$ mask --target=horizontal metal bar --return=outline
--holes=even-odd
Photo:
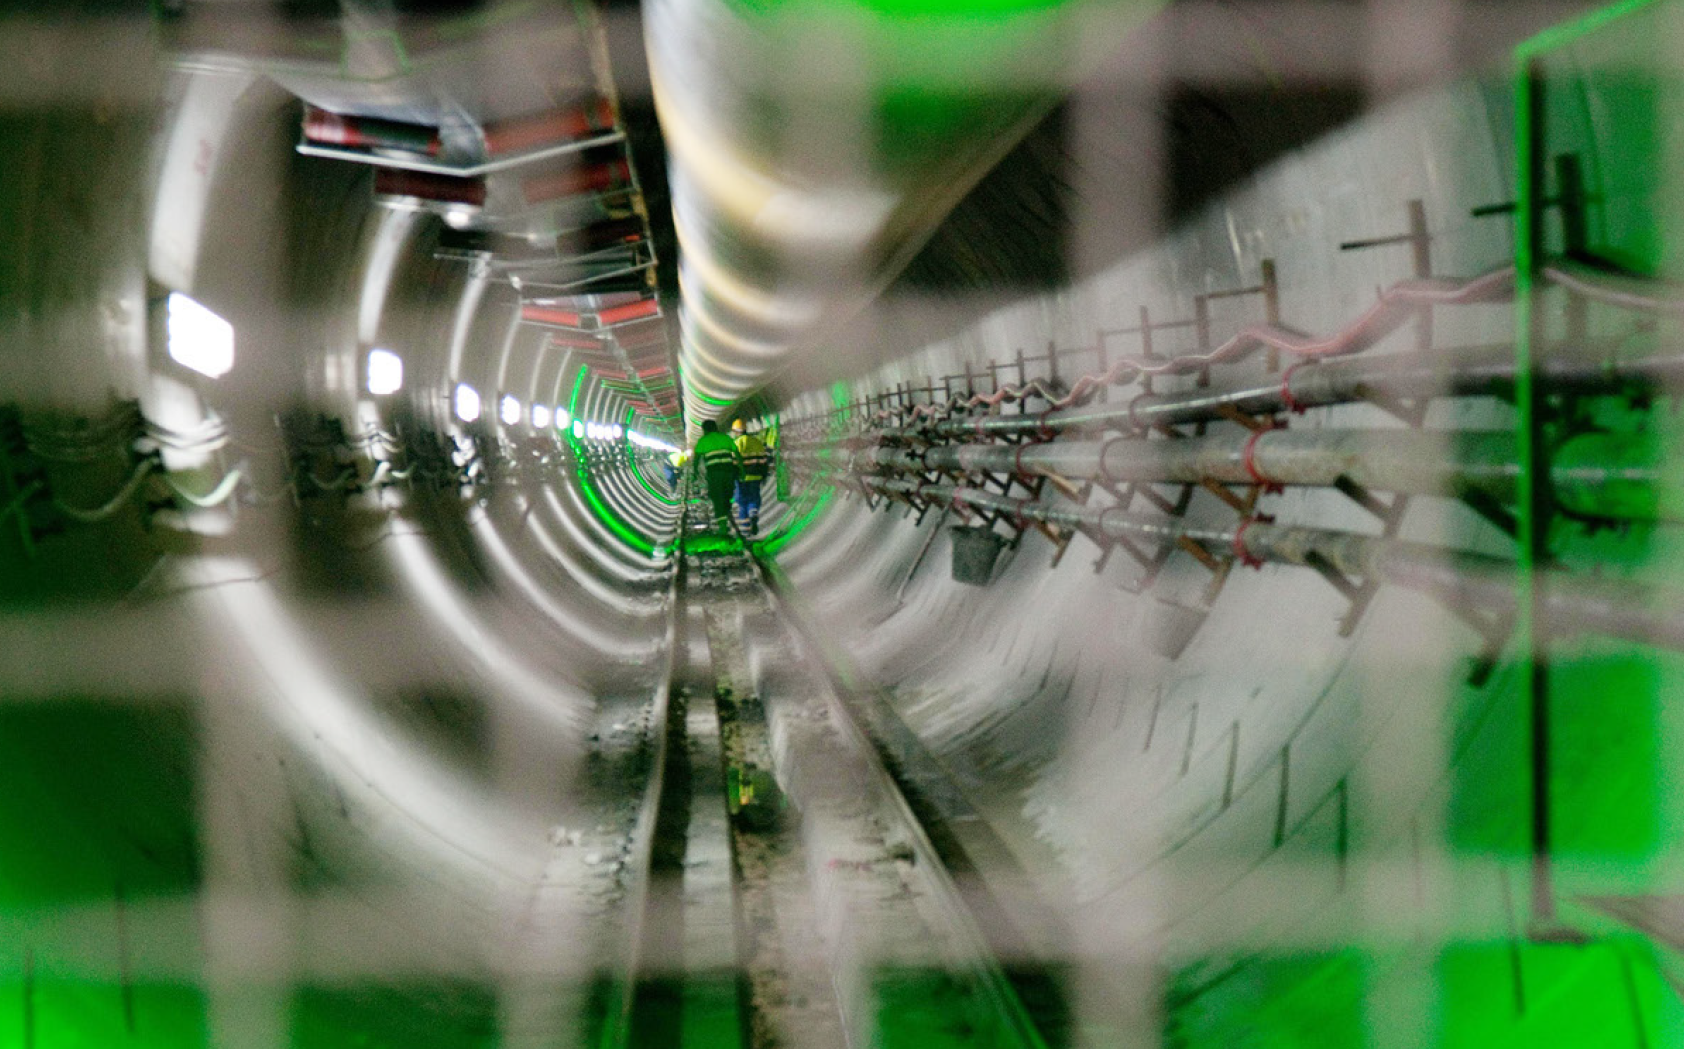
[[[374,166],[460,177],[471,177],[520,166],[534,161],[551,158],[624,141],[624,133],[617,130],[605,134],[467,165],[456,165],[322,145],[300,140],[296,148],[298,154],[359,163]]]
[[[632,266],[592,275],[567,282],[559,283],[514,275],[510,275],[509,279],[512,286],[519,290],[536,288],[557,291],[566,291],[611,278],[628,276],[642,272],[646,272],[656,264],[652,262],[645,262]]]
[[[1417,239],[1414,234],[1406,233],[1402,234],[1348,241],[1339,244],[1339,250],[1360,250],[1375,247],[1409,243]]]

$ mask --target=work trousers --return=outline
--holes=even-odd
[[[744,478],[738,480],[735,487],[737,508],[739,518],[752,532],[756,528],[760,509],[761,499],[762,478],[750,479]]]
[[[713,511],[713,526],[716,530],[728,531],[735,486],[737,482],[737,472],[734,467],[727,469],[715,469],[706,471],[706,482],[709,500]]]

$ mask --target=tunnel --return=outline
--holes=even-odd
[[[1123,1049],[1684,1046],[1684,614],[1684,257],[1684,1],[1626,0],[67,0],[0,4],[0,1046],[4,1049],[720,1049]]]

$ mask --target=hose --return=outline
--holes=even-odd
[[[134,497],[150,474],[159,467],[157,461],[151,457],[139,462],[125,483],[113,497],[102,505],[92,508],[73,507],[55,496],[53,505],[66,516],[81,523],[98,523],[115,515]]]
[[[244,477],[245,466],[243,464],[227,473],[210,492],[203,495],[196,494],[184,488],[174,479],[166,475],[163,480],[176,496],[196,507],[208,509],[220,505],[231,497]]]
[[[4,521],[8,517],[15,513],[20,514],[29,499],[44,488],[43,482],[34,481],[22,488],[4,508],[0,508],[0,521]]]

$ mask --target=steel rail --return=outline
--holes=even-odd
[[[625,947],[620,963],[621,980],[605,1016],[597,1049],[615,1049],[629,1045],[632,1037],[632,1019],[639,974],[643,967],[643,924],[647,908],[656,824],[664,785],[668,741],[667,724],[673,678],[676,665],[681,576],[675,566],[669,588],[664,662],[651,703],[649,770],[637,816],[631,833],[626,863],[626,916],[623,940]]]
[[[1046,1044],[1010,982],[970,906],[926,830],[886,765],[857,711],[845,696],[851,689],[790,602],[787,588],[773,566],[759,557],[750,560],[770,602],[803,656],[818,686],[814,690],[829,711],[850,758],[858,762],[870,780],[873,792],[886,801],[916,859],[912,866],[927,889],[927,899],[939,910],[947,933],[957,942],[964,956],[960,964],[977,986],[996,1020],[993,1045],[1045,1049]]]

